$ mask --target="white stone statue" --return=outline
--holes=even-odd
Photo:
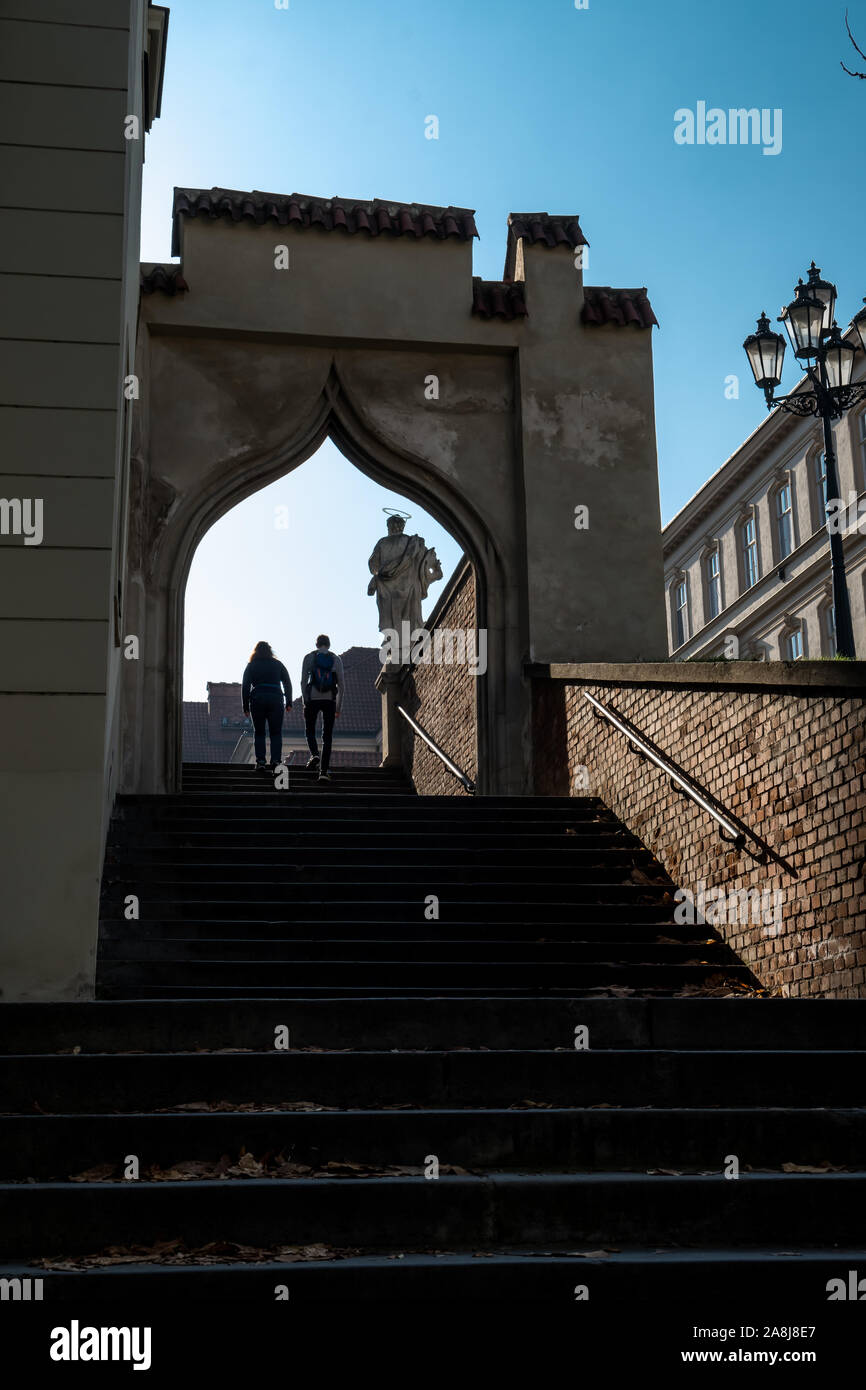
[[[433,548],[428,549],[423,538],[417,535],[404,536],[405,516],[393,512],[387,518],[387,535],[378,541],[369,560],[369,568],[372,575],[367,592],[377,598],[379,618],[379,631],[396,635],[401,649],[407,648],[412,634],[422,628],[421,602],[428,594],[430,584],[443,577],[440,563]]]

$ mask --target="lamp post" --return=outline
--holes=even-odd
[[[743,343],[757,386],[764,391],[768,409],[778,406],[787,412],[803,417],[816,416],[822,420],[824,444],[826,487],[825,511],[830,545],[830,557],[837,653],[854,660],[855,650],[841,530],[843,511],[837,506],[831,520],[829,502],[840,498],[836,459],[831,422],[866,397],[866,384],[852,381],[855,354],[866,349],[866,309],[859,311],[850,325],[860,338],[860,346],[844,338],[835,321],[836,287],[823,279],[813,260],[808,275],[808,283],[798,282],[793,301],[783,310],[779,320],[784,323],[795,355],[802,364],[811,387],[786,396],[774,396],[775,388],[780,384],[786,344],[782,335],[772,331],[765,312],[757,321],[757,330]]]

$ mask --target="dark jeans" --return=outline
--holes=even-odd
[[[319,712],[322,716],[322,740],[321,773],[327,772],[331,754],[333,730],[336,710],[335,700],[319,700],[311,699],[305,706],[305,725],[307,741],[310,752],[313,756],[318,756],[319,751],[316,739],[316,726]]]
[[[267,689],[259,687],[251,691],[249,705],[254,727],[255,739],[255,755],[258,762],[266,761],[266,725],[270,735],[271,761],[274,766],[281,762],[282,746],[282,728],[284,712],[284,701],[281,693],[275,689]]]

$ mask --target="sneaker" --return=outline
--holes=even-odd
[[[257,760],[255,766],[256,770],[267,770],[268,764],[263,760]]]
[[[331,775],[327,772],[320,772],[318,779],[319,782],[325,781],[329,782],[332,780]]]
[[[320,760],[318,756],[314,755],[311,756],[306,765],[307,769],[315,769],[319,767]]]

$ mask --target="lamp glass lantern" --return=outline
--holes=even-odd
[[[783,364],[786,344],[783,336],[770,330],[770,322],[766,314],[762,313],[757,322],[757,331],[749,335],[743,344],[757,385],[761,389],[773,388],[781,382]]]
[[[808,284],[807,288],[812,297],[818,299],[824,307],[822,327],[825,332],[829,330],[835,319],[835,307],[837,295],[837,288],[830,282],[822,279],[820,268],[819,269],[812,260],[808,275]]]
[[[781,319],[784,323],[797,358],[807,358],[816,356],[820,350],[824,315],[824,305],[821,300],[811,294],[809,288],[800,281],[794,299],[782,312]]]
[[[851,384],[853,373],[854,359],[858,349],[856,344],[848,342],[842,335],[835,322],[824,344],[824,364],[828,386],[832,389],[843,388]]]

